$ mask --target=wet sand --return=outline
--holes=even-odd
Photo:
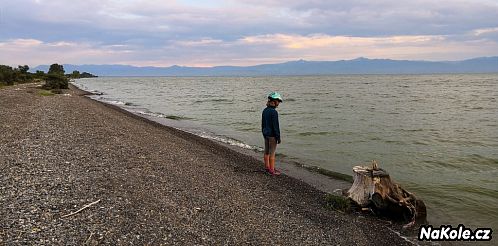
[[[0,88],[0,244],[68,244],[72,245],[121,244],[184,245],[201,244],[208,245],[231,244],[338,245],[405,245],[410,244],[394,233],[385,222],[373,218],[338,212],[325,208],[324,192],[300,180],[284,175],[274,177],[264,174],[262,161],[206,139],[159,124],[132,114],[113,106],[103,104],[85,97],[83,92],[72,88],[67,95],[41,96],[33,84]],[[100,201],[72,215],[86,205]]]

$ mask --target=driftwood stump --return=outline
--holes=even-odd
[[[417,222],[424,223],[426,219],[426,207],[422,200],[417,199],[413,194],[405,190],[393,181],[385,170],[379,168],[377,162],[373,161],[371,167],[356,166],[353,168],[354,178],[354,182],[348,193],[348,197],[358,204],[361,208],[371,208],[374,213],[385,216],[398,221],[408,222],[407,226],[412,226]]]

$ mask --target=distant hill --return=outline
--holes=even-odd
[[[327,61],[309,61],[301,60],[275,64],[265,64],[253,66],[227,66],[205,67],[188,67],[182,66],[160,67],[138,67],[126,65],[78,65],[64,64],[64,67],[67,72],[72,72],[73,70],[84,71],[100,76],[260,76],[283,75],[321,75],[344,74],[420,74],[443,73],[498,73],[498,56],[494,57],[483,57],[460,61],[440,61],[436,62],[426,61],[393,60],[389,59],[377,59],[359,58],[351,60]],[[32,69],[32,71],[39,70],[48,71],[49,65],[41,65]]]

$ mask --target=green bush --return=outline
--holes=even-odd
[[[65,69],[64,71],[63,65],[60,65],[56,63],[54,64],[52,64],[49,69],[48,74],[56,74],[61,75],[63,76],[65,72]]]
[[[16,78],[14,70],[13,71],[12,67],[4,65],[0,65],[0,82],[4,83],[7,85],[13,85],[15,81]]]
[[[352,208],[351,209],[351,205],[350,200],[342,196],[330,194],[328,194],[325,196],[326,206],[328,208],[344,212],[350,212]]]
[[[43,88],[48,90],[59,89],[68,89],[68,85],[69,79],[63,75],[53,73],[45,75],[45,79],[46,83],[45,84],[43,87]]]
[[[13,85],[19,83],[23,83],[36,82],[41,80],[45,81],[44,89],[51,90],[56,93],[62,93],[61,89],[68,89],[69,77],[76,78],[85,78],[96,77],[96,76],[86,72],[81,73],[78,71],[74,71],[73,74],[65,76],[64,73],[65,71],[63,65],[56,64],[52,64],[49,69],[47,74],[43,71],[38,70],[36,73],[30,73],[29,70],[30,69],[28,65],[19,65],[16,69],[6,65],[0,65],[0,86]]]
[[[22,66],[18,66],[18,68],[13,68],[9,66],[5,65],[0,65],[0,83],[2,83],[6,85],[13,85],[16,83],[24,83],[31,82],[32,80],[32,75],[28,72],[29,68],[30,67],[26,65]]]
[[[53,92],[46,90],[40,90],[38,93],[39,95],[44,96],[53,96],[54,94]]]
[[[33,78],[38,79],[44,79],[46,75],[44,71],[37,70],[36,73],[33,74]]]

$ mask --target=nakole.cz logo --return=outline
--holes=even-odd
[[[474,231],[461,224],[457,227],[453,229],[451,225],[443,225],[438,228],[434,228],[430,225],[426,226],[421,226],[419,230],[418,240],[437,241],[490,241],[492,238],[492,228],[478,228]]]

